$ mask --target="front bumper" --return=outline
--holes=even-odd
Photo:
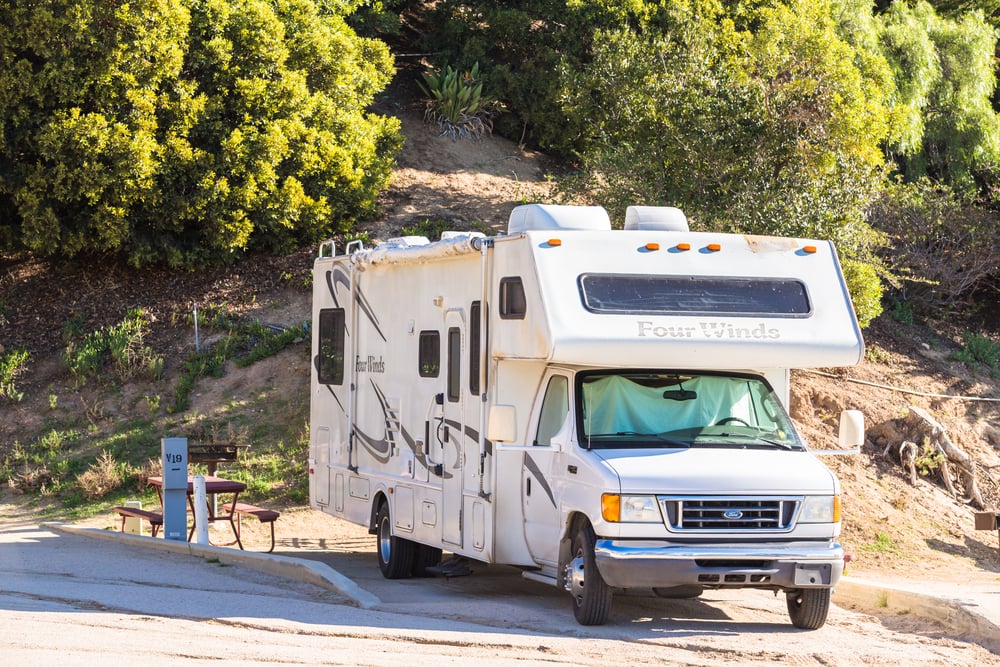
[[[598,539],[595,546],[596,564],[604,580],[609,586],[621,588],[666,588],[677,586],[698,585],[708,587],[787,589],[832,587],[840,580],[844,565],[844,553],[840,544],[833,542],[809,542],[738,544],[682,544],[648,541]]]

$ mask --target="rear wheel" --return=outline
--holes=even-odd
[[[831,588],[810,588],[787,592],[787,607],[792,624],[796,627],[804,629],[818,629],[824,625],[828,614],[831,598]]]
[[[577,528],[572,540],[572,559],[567,566],[566,577],[566,586],[573,598],[573,609],[576,620],[582,625],[603,625],[607,620],[612,602],[612,590],[603,580],[597,568],[594,553],[594,547],[596,540],[592,527],[588,523],[584,523]]]
[[[418,577],[432,576],[434,573],[427,572],[427,568],[440,564],[443,549],[431,547],[419,543],[415,545],[415,551],[411,571],[412,575]]]
[[[409,577],[413,566],[415,547],[415,543],[392,535],[392,527],[388,503],[383,503],[379,508],[376,518],[376,530],[378,561],[379,567],[384,577],[388,579],[395,579]]]

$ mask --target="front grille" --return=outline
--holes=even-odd
[[[786,532],[792,529],[801,501],[800,497],[659,497],[660,502],[671,529],[677,531],[697,531],[710,532],[733,531],[771,532]]]

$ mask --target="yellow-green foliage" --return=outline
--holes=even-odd
[[[856,315],[861,327],[865,327],[882,312],[882,298],[884,287],[875,269],[871,264],[856,260],[844,259],[842,263],[842,268],[847,285],[850,292]]]
[[[401,141],[398,121],[366,112],[393,75],[393,59],[384,43],[358,37],[342,19],[357,4],[311,0],[139,0],[130,3],[60,0],[26,3],[19,0],[0,0],[4,39],[0,40],[0,198],[0,248],[64,257],[87,252],[111,252],[127,256],[133,264],[160,262],[187,266],[227,260],[246,248],[283,248],[349,228],[354,220],[375,210],[377,195],[387,184]]]

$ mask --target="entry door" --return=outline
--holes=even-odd
[[[541,565],[557,565],[560,533],[560,507],[555,476],[562,454],[551,445],[552,438],[564,428],[571,428],[569,417],[569,379],[565,374],[553,373],[548,376],[543,400],[534,412],[535,436],[532,447],[524,452],[521,489],[525,539],[534,560]]]
[[[443,450],[442,484],[443,492],[443,541],[459,548],[463,546],[463,483],[465,464],[465,402],[462,390],[464,335],[464,318],[460,311],[448,311],[445,321],[446,326],[445,337],[446,359],[444,378],[443,409],[444,420],[440,432]]]

